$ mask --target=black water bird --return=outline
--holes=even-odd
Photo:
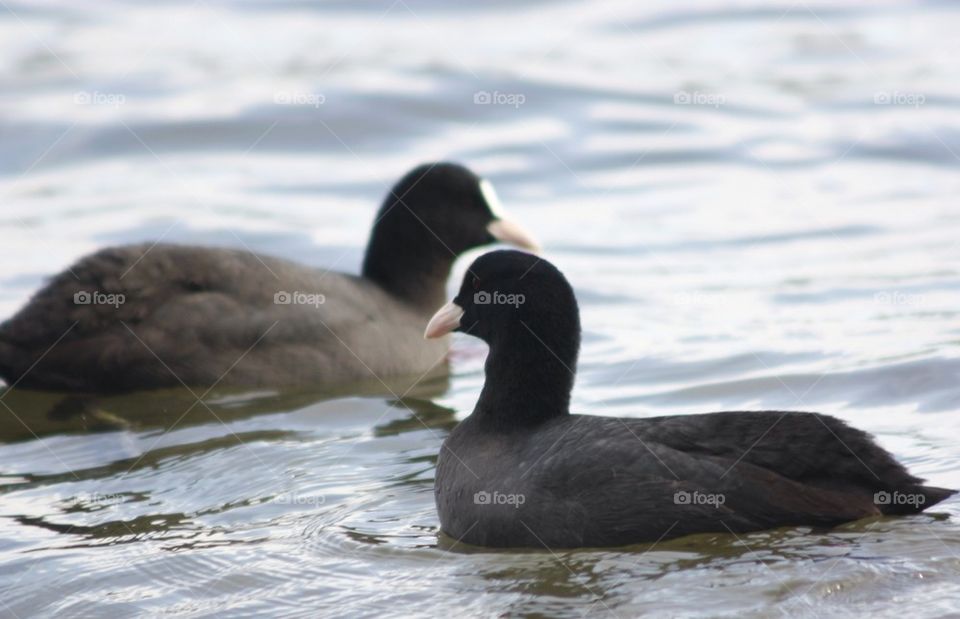
[[[445,299],[445,284],[455,258],[469,249],[498,241],[532,249],[536,244],[519,226],[503,216],[491,184],[460,164],[424,164],[407,173],[389,192],[375,217],[360,276],[318,269],[244,250],[163,244],[148,244],[106,248],[86,257],[50,281],[15,315],[0,326],[0,376],[10,385],[31,389],[103,393],[175,386],[321,386],[426,373],[445,363],[446,342],[424,342],[420,336],[434,308]]]
[[[569,407],[580,341],[579,313],[575,295],[564,276],[551,263],[520,251],[497,251],[480,256],[469,269],[455,298],[436,313],[425,331],[428,339],[461,330],[489,344],[485,382],[474,410],[444,441],[436,469],[435,495],[442,531],[456,540],[481,546],[552,548],[615,546],[705,532],[735,533],[796,525],[826,527],[871,516],[918,513],[955,493],[951,490],[924,485],[867,434],[834,417],[815,413],[770,411],[731,412],[640,418],[618,418],[570,414]]]

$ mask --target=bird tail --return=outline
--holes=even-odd
[[[891,515],[900,514],[911,514],[918,513],[956,494],[956,490],[918,484],[895,489],[879,491],[874,496],[874,502],[883,514]]]

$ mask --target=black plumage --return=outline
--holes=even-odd
[[[516,226],[499,217],[492,191],[481,178],[463,166],[447,163],[421,165],[404,176],[390,191],[376,215],[360,276],[327,271],[241,250],[161,244],[112,247],[96,252],[55,277],[14,316],[0,326],[0,377],[22,388],[108,393],[181,385],[198,387],[214,385],[251,386],[328,385],[428,372],[444,365],[447,342],[424,342],[420,335],[431,311],[443,298],[445,283],[455,258],[466,250],[495,241],[495,237],[524,246],[532,243]],[[100,303],[77,303],[77,295],[99,295]]]
[[[575,294],[561,273],[550,263],[519,251],[496,251],[480,257],[471,266],[453,303],[442,310],[428,328],[428,336],[459,329],[489,343],[485,383],[475,409],[444,442],[437,465],[435,494],[442,530],[453,538],[477,545],[500,547],[575,547],[627,545],[701,532],[741,532],[793,525],[829,526],[874,515],[917,513],[952,495],[955,491],[923,485],[868,435],[831,416],[804,412],[762,411],[726,412],[646,418],[618,418],[569,414],[569,402],[581,335]]]

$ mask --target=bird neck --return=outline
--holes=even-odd
[[[427,313],[431,312],[444,303],[446,295],[446,283],[456,257],[419,222],[411,221],[412,215],[404,211],[404,207],[398,206],[388,209],[386,215],[379,215],[367,246],[362,269],[363,277],[373,282],[395,297]]]
[[[571,394],[574,382],[579,341],[579,332],[572,339],[567,333],[567,341],[558,338],[556,332],[535,332],[522,323],[518,327],[492,341],[485,367],[485,382],[473,414],[482,425],[493,430],[511,430],[536,425],[553,418],[568,415]]]

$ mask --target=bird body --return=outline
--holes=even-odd
[[[363,278],[310,267],[237,249],[144,244],[107,248],[86,257],[54,279],[33,298],[28,308],[4,324],[0,338],[0,372],[21,387],[102,393],[186,385],[277,386],[301,384],[320,386],[358,378],[426,373],[445,361],[446,342],[424,342],[420,334],[427,315]],[[76,294],[112,296],[123,303],[73,303]],[[46,350],[37,367],[30,367]]]
[[[8,384],[31,389],[97,393],[112,393],[185,385],[192,388],[217,385],[247,387],[328,386],[428,373],[445,368],[446,341],[424,342],[420,335],[433,307],[442,299],[453,262],[466,250],[499,240],[532,249],[536,243],[516,224],[504,218],[491,184],[463,166],[449,163],[422,164],[401,178],[385,197],[373,224],[361,273],[354,275],[322,270],[244,250],[164,244],[146,244],[104,248],[51,279],[16,315],[0,325],[0,375]]]
[[[829,526],[870,516],[917,513],[953,495],[956,491],[924,485],[865,433],[832,416],[808,412],[742,411],[640,418],[623,418],[570,414],[569,406],[580,342],[579,314],[573,290],[560,272],[545,260],[516,251],[495,251],[478,258],[468,270],[457,296],[431,319],[424,335],[437,338],[458,329],[489,343],[484,385],[474,410],[444,441],[436,468],[435,497],[442,530],[456,540],[481,546],[554,548],[616,546],[706,532],[735,533],[785,526]],[[476,303],[496,297],[524,300],[515,304]]]

